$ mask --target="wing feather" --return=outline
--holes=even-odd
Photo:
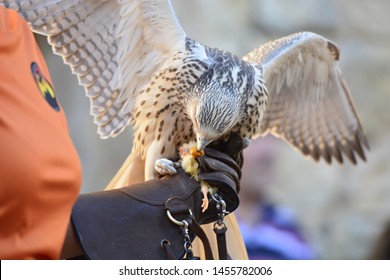
[[[184,49],[186,36],[175,16],[169,0],[49,0],[12,0],[6,1],[0,0],[0,4],[18,11],[30,25],[33,31],[48,36],[48,41],[52,46],[54,53],[62,56],[65,63],[70,65],[73,73],[77,75],[80,84],[85,87],[86,95],[90,98],[91,106],[91,113],[94,117],[94,121],[98,126],[98,132],[103,139],[120,133],[132,119],[132,112],[137,96],[167,59],[175,53]]]
[[[304,155],[308,155],[317,161],[322,158],[329,163],[334,159],[342,163],[344,154],[352,163],[356,164],[356,154],[365,161],[364,147],[368,149],[368,143],[364,134],[346,83],[337,64],[339,57],[339,50],[333,43],[316,34],[308,32],[301,32],[268,43],[249,53],[243,60],[262,65],[264,77],[269,94],[267,107],[260,129],[263,134],[270,133],[285,140],[301,151]]]

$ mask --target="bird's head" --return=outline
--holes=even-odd
[[[236,93],[227,90],[221,87],[215,87],[210,90],[207,90],[203,92],[191,101],[189,105],[189,113],[194,129],[196,135],[197,149],[198,151],[202,151],[209,143],[220,138],[230,132],[230,131],[237,123],[240,118],[241,107],[240,96]]]

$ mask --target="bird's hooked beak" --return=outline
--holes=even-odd
[[[200,152],[203,151],[206,146],[211,142],[213,141],[209,140],[206,140],[202,134],[198,132],[199,133],[196,133],[197,150]]]

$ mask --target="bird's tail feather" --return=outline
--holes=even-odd
[[[141,159],[142,158],[134,153],[131,153],[119,170],[114,177],[110,182],[105,189],[106,190],[116,189],[133,184],[140,183],[144,182],[145,180],[144,176],[145,172],[144,171],[145,161]]]

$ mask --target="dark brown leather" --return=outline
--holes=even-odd
[[[207,146],[208,148],[206,149],[210,149],[217,150],[227,155],[234,160],[239,167],[242,168],[243,164],[243,156],[244,142],[242,138],[237,134],[236,133],[232,133],[227,140],[222,140],[215,142],[213,142]],[[241,178],[241,169],[238,174],[240,175],[237,177]]]
[[[198,182],[190,178],[180,169],[178,176],[165,177],[158,180],[152,180],[142,184],[115,190],[98,192],[80,195],[74,207],[71,220],[86,257],[90,259],[165,259],[165,254],[160,242],[165,239],[169,240],[173,251],[177,254],[177,258],[181,258],[184,253],[183,246],[183,237],[180,227],[170,222],[165,211],[165,201],[171,197],[180,197],[187,201],[190,207],[194,209],[194,201],[193,196],[198,196],[199,190]],[[185,218],[176,215],[176,219]]]
[[[200,189],[200,184],[179,168],[177,175],[167,176],[140,184],[114,190],[98,192],[80,195],[74,207],[71,219],[85,256],[90,259],[165,259],[167,255],[161,244],[162,240],[168,240],[170,244],[170,255],[174,254],[178,260],[184,256],[183,242],[184,238],[180,227],[170,221],[166,214],[166,202],[174,198],[185,202],[173,204],[171,209],[176,220],[188,219],[190,215],[186,208],[186,204],[192,212],[194,221],[199,224],[203,224],[217,221],[218,215],[214,200],[210,200],[209,208],[205,213],[201,213],[202,196]],[[239,177],[241,173],[239,166],[227,155],[212,149],[207,149],[206,154],[200,161],[200,177],[211,185],[218,188],[218,193],[226,202],[228,211],[232,212],[238,207],[239,201],[236,191],[239,187]],[[192,233],[191,238],[195,237]]]

